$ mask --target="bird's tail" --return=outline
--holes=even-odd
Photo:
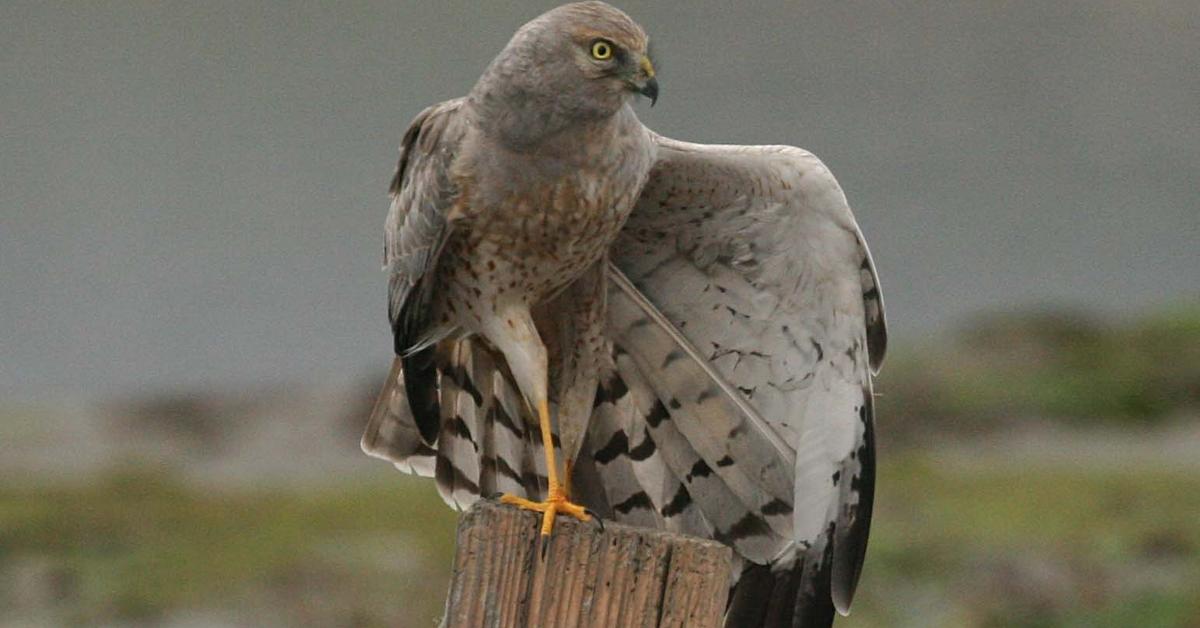
[[[441,341],[433,355],[435,377],[426,378],[438,402],[438,425],[432,426],[419,425],[408,403],[402,360],[397,357],[372,412],[360,445],[367,454],[392,462],[401,471],[435,478],[442,498],[455,509],[466,509],[481,496],[505,493],[533,499],[545,494],[546,474],[540,435],[529,411],[501,357],[481,339],[474,337]]]
[[[423,437],[410,408],[405,388],[401,358],[396,358],[373,407],[360,444],[364,452],[371,456],[390,461],[403,472],[429,477],[433,477],[436,455],[436,439],[431,443]]]

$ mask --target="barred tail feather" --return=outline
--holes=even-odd
[[[430,443],[424,440],[409,407],[404,384],[402,367],[400,358],[396,358],[371,413],[360,444],[363,451],[370,456],[390,461],[402,472],[428,477],[433,477],[436,453],[436,442]]]
[[[461,510],[469,508],[480,496],[482,444],[485,436],[480,415],[486,413],[490,398],[485,398],[476,386],[473,365],[474,354],[470,341],[457,341],[448,344],[441,363],[438,395],[440,410],[440,428],[437,452],[436,481],[439,492],[447,503]]]
[[[497,401],[494,406],[495,418],[503,429],[496,432],[506,448],[500,456],[519,477],[519,486],[511,492],[516,495],[523,495],[532,499],[546,494],[548,486],[544,452],[540,432],[532,411],[519,391],[511,374],[493,352],[492,357],[495,366],[491,372],[492,394]]]
[[[397,357],[372,412],[361,443],[363,450],[370,455],[390,461],[401,471],[435,478],[439,492],[448,505],[459,510],[467,509],[481,496],[502,493],[539,499],[546,491],[546,473],[541,438],[527,407],[502,361],[493,350],[478,339],[464,338],[444,341],[436,349],[436,377],[428,385],[434,386],[439,416],[433,441],[427,441],[410,408],[407,398],[403,360]]]
[[[643,488],[642,482],[635,471],[630,452],[629,433],[638,419],[623,383],[617,376],[599,386],[585,446],[590,448],[591,456],[581,456],[581,460],[590,460],[597,474],[604,499],[613,518],[624,523],[649,527],[660,527],[663,520],[653,500]],[[581,496],[589,507],[595,509],[597,500]],[[573,484],[584,469],[582,466],[573,473]]]

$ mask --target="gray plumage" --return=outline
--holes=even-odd
[[[555,491],[553,453],[568,460],[574,500],[615,519],[719,539],[733,547],[739,558],[727,623],[738,626],[810,626],[831,624],[834,611],[848,612],[865,553],[874,483],[872,380],[886,349],[884,311],[874,266],[839,185],[819,159],[793,146],[704,146],[663,138],[643,127],[628,104],[635,91],[657,95],[644,34],[628,17],[601,2],[562,6],[524,25],[467,97],[436,105],[417,115],[402,143],[386,230],[385,263],[390,275],[390,312],[398,358],[365,432],[362,448],[405,471],[436,476],[443,498],[459,509],[494,491],[535,500]],[[553,448],[547,452],[537,431],[540,402],[552,409]],[[597,59],[597,40],[613,47],[611,58]]]

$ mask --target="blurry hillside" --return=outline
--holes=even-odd
[[[1188,304],[1119,323],[1100,321],[1084,313],[1053,311],[999,314],[978,318],[935,345],[901,347],[891,354],[877,386],[884,426],[894,438],[908,440],[940,435],[979,435],[1042,419],[1072,427],[1142,430],[1196,414],[1200,406],[1200,305]]]
[[[980,319],[933,346],[897,346],[878,384],[881,460],[876,521],[858,606],[846,626],[1200,626],[1200,377],[1200,303],[1116,323],[1065,313],[1005,314]],[[237,392],[203,391],[55,407],[6,407],[0,416],[0,626],[90,625],[245,626],[433,626],[440,609],[452,548],[454,514],[442,504],[430,482],[408,478],[358,452],[357,439],[379,377],[362,380]]]

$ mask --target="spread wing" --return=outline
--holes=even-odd
[[[658,137],[658,159],[635,209],[612,251],[609,328],[615,344],[616,382],[603,385],[589,436],[602,482],[606,471],[639,480],[647,517],[688,532],[721,537],[749,562],[731,600],[729,626],[807,626],[831,623],[834,609],[847,613],[865,554],[874,486],[872,380],[887,347],[884,313],[873,262],[839,185],[819,159],[795,147],[704,146]],[[625,442],[624,458],[602,447]]]

